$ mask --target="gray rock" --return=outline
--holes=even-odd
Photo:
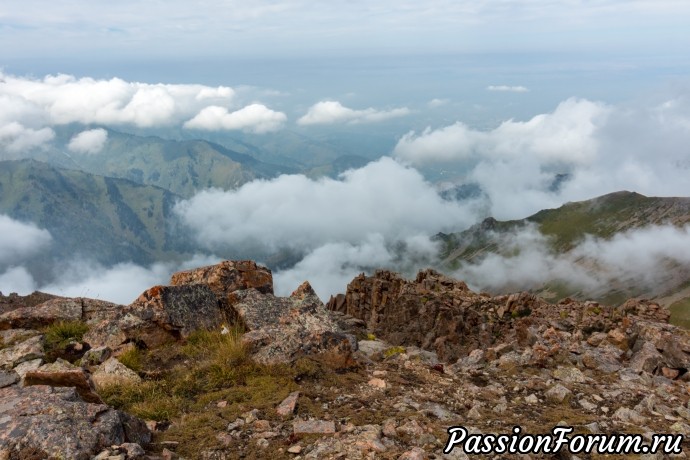
[[[96,366],[101,364],[111,357],[112,351],[109,347],[105,346],[100,346],[86,351],[82,358],[82,366]]]
[[[545,396],[548,401],[559,404],[563,402],[568,400],[572,393],[571,391],[560,384],[557,384],[545,392]]]
[[[45,357],[42,341],[42,336],[35,336],[18,343],[8,348],[0,349],[0,368],[12,369],[23,362]]]
[[[150,434],[142,421],[104,405],[87,403],[82,400],[73,388],[55,388],[47,386],[35,386],[23,388],[15,386],[0,389],[0,426],[0,438],[3,446],[11,451],[17,448],[29,448],[34,449],[46,458],[51,457],[77,459],[88,459],[98,454],[111,445],[119,445],[125,442],[150,442]]]
[[[249,331],[242,337],[255,361],[267,364],[291,362],[302,356],[318,354],[327,355],[331,366],[338,368],[346,368],[352,366],[352,354],[356,349],[356,339],[352,336],[342,333],[308,283],[304,283],[288,298],[275,297],[271,294],[263,294],[255,290],[241,291],[237,293],[239,300],[232,307]]]
[[[11,370],[8,371],[0,369],[0,388],[3,388],[7,386],[12,385],[20,380],[19,375],[15,371]]]
[[[553,377],[557,379],[565,382],[574,383],[586,383],[586,378],[579,369],[572,367],[560,367],[552,371]]]
[[[97,390],[112,385],[133,384],[141,382],[141,378],[138,374],[121,363],[115,358],[109,358],[94,371],[91,378]]]
[[[638,351],[634,353],[629,363],[629,368],[636,372],[642,372],[653,373],[661,364],[664,360],[663,356],[658,351],[652,342],[645,342]]]

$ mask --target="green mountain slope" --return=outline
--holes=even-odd
[[[491,233],[504,233],[521,227],[529,223],[535,223],[542,234],[550,236],[553,250],[560,252],[568,251],[588,235],[604,238],[609,238],[620,232],[645,226],[665,224],[682,225],[690,222],[690,198],[676,197],[649,197],[633,192],[622,191],[609,194],[586,201],[568,203],[556,209],[546,209],[524,219],[508,221],[500,221],[490,218],[462,232],[437,235],[438,239],[443,243],[442,255],[445,263],[452,267],[463,261],[471,261],[480,258],[488,252],[495,252],[498,243]]]
[[[79,171],[58,168],[35,160],[0,161],[0,212],[15,219],[34,223],[50,232],[54,240],[48,253],[44,254],[39,261],[56,260],[69,260],[80,256],[106,264],[128,261],[145,264],[164,259],[187,250],[185,239],[176,234],[172,208],[178,196],[161,188],[139,184],[132,181],[94,175]]]
[[[168,140],[152,136],[142,137],[108,130],[108,138],[102,150],[98,153],[82,154],[63,151],[70,157],[71,167],[94,174],[131,180],[139,183],[161,187],[181,196],[190,197],[198,190],[211,187],[226,189],[234,189],[249,181],[261,178],[271,178],[283,173],[294,173],[297,169],[262,162],[249,155],[236,152],[217,144],[202,140],[186,140],[182,141]],[[71,130],[67,130],[59,134],[58,142],[68,143]],[[54,154],[52,158],[43,157],[42,160],[53,162],[63,155]],[[62,159],[60,166],[69,166]]]
[[[544,235],[548,237],[550,248],[554,254],[565,255],[588,235],[608,239],[624,231],[665,224],[680,226],[690,223],[690,198],[670,197],[647,197],[637,193],[623,191],[580,202],[568,203],[556,209],[543,210],[524,219],[503,222],[490,218],[462,232],[436,235],[442,246],[441,252],[444,268],[450,271],[456,270],[465,265],[479,262],[490,253],[504,253],[502,238],[531,223]],[[668,264],[653,285],[644,285],[625,278],[617,279],[596,292],[584,292],[569,285],[566,280],[550,280],[534,291],[552,300],[558,300],[568,296],[578,298],[592,298],[608,303],[617,304],[630,297],[640,296],[654,298],[666,306],[678,306],[674,314],[680,313],[690,321],[690,269],[672,264]],[[596,277],[600,267],[583,257],[578,263]]]

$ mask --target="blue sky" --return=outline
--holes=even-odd
[[[5,57],[70,57],[135,56],[142,57],[165,56],[183,57],[200,56],[282,56],[410,53],[592,51],[618,53],[678,54],[686,51],[690,32],[690,2],[679,0],[568,0],[564,1],[542,0],[430,0],[423,2],[405,0],[359,1],[256,0],[251,2],[232,0],[149,0],[145,1],[9,0],[0,5],[0,39]]]

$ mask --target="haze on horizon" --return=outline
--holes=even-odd
[[[291,269],[276,275],[280,291],[287,292],[305,278],[312,280],[322,296],[342,290],[353,273],[379,266],[414,268],[433,260],[434,247],[428,237],[439,231],[459,231],[484,217],[520,218],[547,207],[624,189],[651,195],[690,195],[687,183],[690,137],[690,3],[676,0],[524,1],[340,1],[325,3],[292,0],[247,2],[211,0],[195,3],[178,1],[104,2],[27,0],[0,4],[0,150],[14,154],[54,146],[57,127],[73,124],[84,128],[69,141],[67,154],[95,154],[108,142],[108,129],[162,137],[254,140],[291,133],[321,141],[338,143],[374,162],[339,179],[311,180],[298,175],[251,183],[235,191],[202,191],[177,206],[178,215],[193,235],[203,234],[198,255],[181,266],[212,261],[231,252],[230,248],[259,240],[272,249],[299,250],[305,257]],[[39,286],[23,266],[24,260],[54,242],[44,229],[0,215],[0,291],[26,291],[39,287],[70,295],[98,291],[116,297],[133,276],[142,284],[129,288],[133,293],[159,281],[179,266],[163,261],[149,268],[123,264],[111,268],[76,260],[50,286]],[[441,200],[436,192],[439,181],[480,184],[487,197],[485,202],[460,203]],[[285,196],[301,197],[299,201],[281,204],[284,212],[261,213],[262,200],[280,201]],[[403,241],[415,260],[400,262],[391,247]],[[217,212],[219,203],[245,214],[241,223]],[[568,173],[570,180],[557,192],[549,188],[555,174]],[[369,214],[381,211],[382,223],[361,217],[363,206]],[[345,218],[351,225],[324,226],[323,220]],[[306,219],[289,218],[311,209]]]

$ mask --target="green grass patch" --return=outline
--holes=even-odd
[[[256,363],[250,359],[241,340],[241,333],[237,331],[226,334],[214,331],[199,331],[194,333],[180,350],[184,360],[168,369],[157,370],[158,380],[148,380],[139,384],[119,385],[103,389],[100,393],[105,402],[143,418],[160,421],[172,419],[189,411],[200,410],[209,402],[207,395],[211,394],[215,397],[237,403],[268,401],[277,405],[276,398],[285,397],[294,386],[294,380],[297,374],[307,372],[303,364],[294,366],[267,366]],[[129,367],[133,362],[138,371],[147,370],[147,356],[140,352],[131,351],[120,357],[121,362]]]
[[[81,342],[85,333],[89,330],[88,325],[80,321],[58,321],[45,328],[44,333],[44,337],[46,348],[51,349],[56,349],[63,348],[72,341],[77,342]]]
[[[690,297],[688,297],[673,303],[669,306],[670,314],[670,323],[690,330]]]
[[[132,347],[120,355],[118,359],[121,363],[130,369],[138,373],[143,370],[143,353],[140,349],[136,347]]]

